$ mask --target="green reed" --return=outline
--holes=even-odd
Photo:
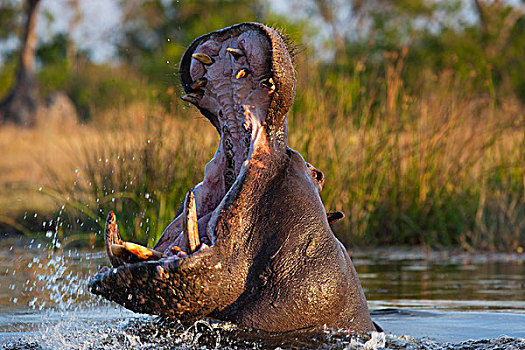
[[[325,173],[326,181],[322,196],[328,210],[342,210],[348,218],[334,229],[345,243],[376,244],[423,244],[435,246],[461,245],[465,248],[502,249],[518,249],[525,244],[525,195],[524,119],[520,105],[509,98],[502,104],[496,104],[489,94],[479,94],[468,90],[468,82],[458,80],[448,71],[439,76],[422,77],[422,88],[414,93],[404,86],[402,78],[403,54],[392,53],[382,69],[356,64],[353,70],[330,75],[310,73],[298,89],[298,100],[289,118],[290,144],[301,151],[305,158]],[[322,72],[322,67],[317,67],[312,70]]]
[[[525,122],[520,104],[509,97],[497,102],[490,91],[484,93],[470,88],[469,82],[455,77],[454,72],[444,71],[438,76],[429,73],[421,77],[418,91],[405,87],[402,75],[405,52],[385,53],[384,67],[376,67],[365,59],[348,68],[326,67],[310,62],[299,62],[298,67],[310,67],[298,71],[297,97],[289,116],[289,144],[325,174],[326,181],[322,196],[327,210],[341,210],[347,217],[333,229],[346,244],[424,244],[436,247],[461,245],[464,249],[518,249],[525,245]],[[120,105],[95,117],[101,123],[95,136],[87,138],[69,152],[79,173],[66,177],[61,169],[48,169],[54,179],[52,188],[69,204],[66,209],[72,231],[79,229],[76,219],[100,230],[110,209],[116,212],[124,238],[152,245],[171,221],[186,192],[202,179],[204,166],[213,155],[218,139],[212,127],[192,109],[178,107],[171,116],[157,110],[149,117]],[[145,105],[138,109],[148,112],[156,108]]]

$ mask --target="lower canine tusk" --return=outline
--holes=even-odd
[[[126,250],[140,259],[146,260],[151,259],[156,260],[160,259],[165,256],[164,255],[163,253],[156,251],[140,245],[129,242],[124,242],[124,246]]]
[[[114,256],[119,257],[128,262],[134,261],[130,259],[131,255],[134,256],[140,260],[158,260],[166,256],[162,253],[137,244],[129,242],[122,242],[122,244],[111,244],[109,248]]]
[[[183,219],[183,233],[186,245],[186,249],[188,252],[190,254],[196,251],[200,243],[198,231],[198,224],[196,208],[195,198],[193,190],[191,190],[187,193],[184,204]]]

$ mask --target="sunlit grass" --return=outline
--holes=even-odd
[[[418,93],[409,93],[400,79],[400,63],[394,60],[385,70],[384,76],[378,76],[373,85],[362,79],[362,69],[357,65],[355,70],[326,81],[314,74],[299,89],[299,102],[290,118],[290,144],[299,149],[305,158],[325,173],[326,179],[323,197],[327,210],[342,210],[347,216],[346,221],[337,227],[338,234],[347,243],[357,242],[361,243],[426,244],[436,246],[461,245],[465,248],[516,248],[525,243],[524,154],[524,121],[520,105],[510,99],[498,106],[486,95],[475,95],[465,90],[467,84],[458,82],[447,72],[426,82]]]
[[[445,71],[438,76],[421,77],[420,91],[409,91],[402,82],[403,55],[387,54],[387,65],[383,70],[373,69],[365,60],[348,71],[326,70],[309,62],[302,62],[305,69],[299,70],[297,98],[289,117],[289,144],[326,175],[322,196],[327,210],[342,210],[347,218],[333,229],[346,244],[424,244],[436,247],[458,245],[466,249],[501,249],[514,250],[525,245],[525,158],[524,119],[522,106],[510,96],[499,102],[492,94],[471,90],[467,82],[457,80],[452,72]],[[186,192],[202,179],[204,166],[213,155],[219,139],[210,124],[193,109],[178,105],[168,114],[162,108],[146,103],[119,105],[98,112],[92,123],[53,140],[34,133],[33,147],[42,148],[43,157],[36,168],[40,169],[41,181],[32,177],[25,179],[35,188],[44,183],[40,196],[54,199],[58,205],[55,209],[47,202],[38,209],[59,215],[65,235],[99,233],[109,210],[116,212],[123,235],[128,239],[151,245],[173,218]],[[12,130],[9,135],[23,134],[28,132]],[[49,152],[59,158],[50,162]],[[3,196],[4,207],[10,201]],[[24,221],[18,220],[16,225],[25,225]]]

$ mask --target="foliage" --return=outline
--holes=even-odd
[[[0,26],[0,40],[6,40],[11,39],[13,35],[19,31],[21,27],[20,15],[23,10],[23,4],[21,1],[9,0],[0,0],[0,23],[2,23],[2,26]]]
[[[75,232],[99,231],[109,210],[115,210],[126,239],[152,244],[172,218],[186,191],[200,180],[204,163],[210,158],[217,139],[211,127],[202,131],[192,112],[177,97],[180,91],[176,68],[185,47],[197,36],[239,22],[257,20],[284,28],[303,50],[296,60],[298,85],[297,97],[289,117],[289,143],[326,174],[326,184],[322,196],[328,210],[342,210],[348,217],[334,229],[345,243],[456,245],[487,249],[516,249],[525,245],[525,129],[523,113],[525,98],[525,17],[520,7],[499,2],[475,1],[478,6],[469,10],[476,20],[464,21],[464,1],[313,1],[299,2],[307,16],[286,16],[272,13],[270,3],[262,0],[214,1],[133,0],[121,2],[124,17],[117,64],[94,64],[87,53],[78,52],[73,58],[67,54],[70,37],[63,33],[40,45],[37,55],[42,96],[57,89],[66,91],[93,132],[68,154],[81,174],[71,180],[62,166],[48,166],[47,193],[66,205],[61,215]],[[16,64],[12,54],[0,70],[0,95],[11,83]],[[320,32],[329,32],[328,41],[319,44]],[[8,23],[15,30],[17,9],[11,5],[14,20]],[[350,21],[344,22],[343,13],[351,13]],[[0,39],[6,38],[6,32],[0,32]]]
[[[422,88],[416,94],[404,85],[402,71],[407,53],[390,52],[385,66],[362,70],[373,65],[365,62],[346,72],[339,71],[335,80],[331,75],[309,73],[298,88],[298,96],[289,119],[290,144],[299,149],[306,159],[325,173],[325,189],[322,194],[327,210],[340,210],[347,214],[346,222],[337,226],[336,231],[346,243],[385,244],[423,244],[435,246],[461,245],[466,248],[515,248],[524,244],[525,211],[524,190],[524,125],[519,102],[508,100],[501,106],[494,105],[489,93],[474,95],[463,80],[446,70],[438,77],[422,76]]]

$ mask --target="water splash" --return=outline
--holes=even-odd
[[[4,261],[2,272],[10,278],[5,287],[18,311],[0,315],[0,349],[186,349],[190,348],[209,349],[264,349],[268,348],[335,349],[422,349],[434,350],[449,349],[525,349],[525,338],[500,337],[452,343],[412,336],[377,333],[355,335],[344,330],[322,329],[318,332],[289,332],[285,334],[272,334],[254,330],[241,329],[232,324],[213,320],[201,320],[188,324],[147,316],[140,316],[92,295],[88,292],[87,281],[106,261],[105,253],[91,253],[72,251],[49,251],[45,253],[38,249],[38,242],[31,242],[26,246],[6,249],[0,252],[0,261]],[[382,321],[382,327],[393,326],[387,322],[392,317],[404,324],[402,332],[416,332],[407,325],[409,320],[419,316],[414,313],[390,313]],[[419,315],[435,326],[447,322],[443,316],[437,317],[435,313],[427,315]]]

